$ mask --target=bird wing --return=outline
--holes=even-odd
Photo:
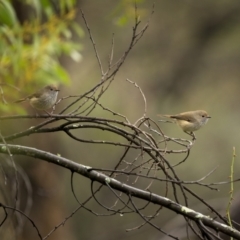
[[[177,115],[172,115],[169,117],[179,120],[184,120],[190,122],[194,122],[195,119],[190,115],[184,114],[186,115],[179,114]]]

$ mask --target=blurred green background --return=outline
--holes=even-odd
[[[240,91],[240,2],[236,0],[203,1],[199,2],[187,0],[178,1],[173,0],[155,2],[154,14],[151,18],[147,32],[131,52],[110,88],[100,102],[107,107],[126,116],[133,122],[140,118],[144,111],[143,99],[135,87],[126,81],[127,78],[137,83],[145,94],[147,101],[147,115],[157,121],[157,114],[173,114],[185,111],[203,109],[207,111],[212,118],[205,127],[196,133],[197,139],[186,162],[177,168],[179,176],[184,180],[198,180],[218,165],[218,169],[205,181],[210,183],[228,180],[233,149],[235,145],[237,156],[240,148],[239,143],[240,138],[239,129],[240,112],[239,107]],[[33,205],[30,215],[45,235],[78,206],[72,195],[70,187],[70,172],[50,164],[30,159],[20,159],[33,185]],[[132,1],[95,0],[80,0],[77,4],[84,12],[91,30],[104,66],[106,67],[111,47],[111,36],[115,33],[115,60],[121,55],[130,42],[134,18]],[[140,217],[134,214],[121,216],[97,217],[82,209],[49,237],[50,240],[63,239],[73,240],[78,239],[90,240],[117,239],[141,240],[146,239],[162,239],[163,235],[149,225],[129,232],[124,231],[140,225],[142,221]],[[85,165],[102,168],[113,168],[123,151],[115,147],[91,145],[73,141],[62,133],[32,136],[20,143],[56,153]],[[71,86],[61,86],[61,96],[82,94],[100,81],[100,72],[93,48],[78,9],[77,20],[85,32],[85,38],[77,39],[83,48],[81,62],[74,62],[68,57],[62,57],[61,61],[69,73],[72,80]],[[212,191],[206,188],[188,186],[206,201],[224,214],[228,201],[230,185],[219,186],[220,191]],[[171,231],[183,223],[183,219],[166,210],[162,210],[154,223],[167,231]],[[74,175],[74,187],[80,201],[84,201],[90,193],[90,180]],[[160,123],[160,126],[166,135],[173,137],[190,138],[174,124]],[[152,9],[153,1],[144,1],[138,5],[143,26],[148,19]],[[37,239],[36,234],[30,223],[26,223],[21,239]],[[104,137],[104,133],[92,131],[80,131],[79,135],[88,139],[100,139]],[[114,197],[106,190],[98,195],[102,202],[111,206],[114,202]],[[198,201],[190,198],[190,207],[208,215],[212,214],[206,209],[202,209]],[[107,213],[92,200],[87,206],[100,213]],[[155,193],[163,194],[164,190],[156,184],[150,189]],[[33,120],[29,122],[23,122],[21,127],[36,124],[40,120]],[[239,172],[239,165],[237,157],[234,174],[237,179]],[[122,15],[128,18],[126,24],[119,25]],[[157,207],[150,206],[147,214],[153,214]],[[174,235],[182,238],[182,232],[175,230]],[[104,118],[104,112],[100,111],[95,114]],[[237,195],[239,183],[236,183],[234,190]],[[56,108],[60,111],[64,106],[63,102]],[[235,196],[234,205],[239,201]],[[148,185],[141,183],[144,188]]]

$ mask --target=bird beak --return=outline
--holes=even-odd
[[[207,118],[211,118],[211,116],[207,116]]]

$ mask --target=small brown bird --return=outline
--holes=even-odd
[[[198,130],[199,129],[208,122],[209,118],[211,118],[207,113],[206,111],[202,110],[195,110],[197,111],[192,111],[184,112],[179,114],[173,115],[160,115],[158,116],[166,117],[174,119],[184,132],[189,133],[195,137],[193,133],[193,132]]]
[[[28,100],[31,106],[36,109],[39,110],[44,110],[44,111],[53,107],[57,100],[58,93],[59,91],[55,86],[51,85],[48,85],[38,91],[22,99],[15,101],[15,103],[19,103]]]

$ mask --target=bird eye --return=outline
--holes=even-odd
[[[206,115],[202,115],[203,119],[205,116]]]

